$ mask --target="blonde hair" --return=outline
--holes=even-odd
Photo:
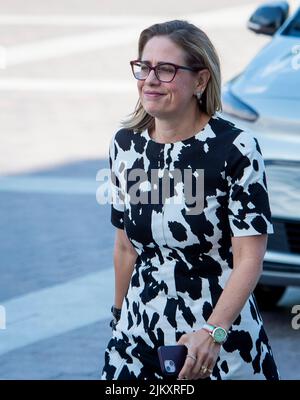
[[[221,100],[221,75],[219,58],[215,49],[209,38],[203,31],[194,25],[186,21],[180,20],[174,20],[152,25],[141,32],[138,44],[138,58],[141,59],[144,48],[147,42],[155,36],[167,36],[185,52],[187,65],[193,68],[207,68],[211,74],[206,88],[201,98],[202,102],[199,106],[201,110],[205,112],[210,116],[214,115],[216,111],[221,111],[222,107]],[[139,99],[133,113],[129,115],[127,120],[122,121],[122,126],[140,132],[146,129],[151,129],[154,125],[154,118],[146,112]]]

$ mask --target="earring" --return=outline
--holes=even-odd
[[[198,99],[199,104],[202,104],[202,100],[201,99],[203,93],[204,92],[200,91],[196,93],[197,101]]]

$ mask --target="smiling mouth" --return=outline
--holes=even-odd
[[[159,97],[164,95],[163,93],[155,92],[144,92],[145,97],[146,96],[155,97]]]

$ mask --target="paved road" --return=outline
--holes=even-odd
[[[56,0],[50,2],[1,0],[0,11],[0,168],[0,303],[6,309],[6,330],[0,330],[0,379],[96,379],[103,363],[103,352],[110,335],[109,320],[109,308],[113,298],[112,248],[114,231],[109,222],[109,207],[96,202],[96,171],[107,167],[107,150],[109,140],[120,120],[132,110],[136,101],[135,83],[130,74],[128,61],[136,56],[136,40],[140,30],[153,22],[174,18],[186,18],[202,26],[213,40],[221,58],[224,82],[241,70],[251,58],[269,39],[256,36],[245,29],[245,22],[258,1],[214,0],[204,3],[192,0],[181,2],[151,0],[151,12],[137,0],[129,2]],[[291,328],[291,306],[300,303],[300,290],[291,287],[276,311],[262,314],[284,379],[299,379],[299,332]]]

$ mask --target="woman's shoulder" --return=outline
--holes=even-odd
[[[133,130],[126,128],[124,128],[120,127],[116,129],[112,136],[111,140],[120,140],[129,139],[132,134],[134,133]]]
[[[239,135],[244,130],[237,126],[233,122],[229,120],[224,118],[221,113],[215,113],[209,121],[211,128],[218,137],[221,136],[224,138],[231,138],[233,139]]]
[[[140,132],[137,132],[132,129],[126,128],[124,128],[120,127],[122,128],[117,129],[113,135],[111,139],[111,143],[113,143],[117,144],[125,150],[129,148],[130,148],[132,142],[134,142],[139,139],[141,135]]]
[[[249,130],[243,129],[230,120],[224,118],[219,114],[215,114],[211,119],[210,123],[211,127],[215,134],[217,138],[225,144],[227,144],[230,148],[235,147],[245,151],[255,148],[259,151],[259,145],[257,140],[253,134]]]

